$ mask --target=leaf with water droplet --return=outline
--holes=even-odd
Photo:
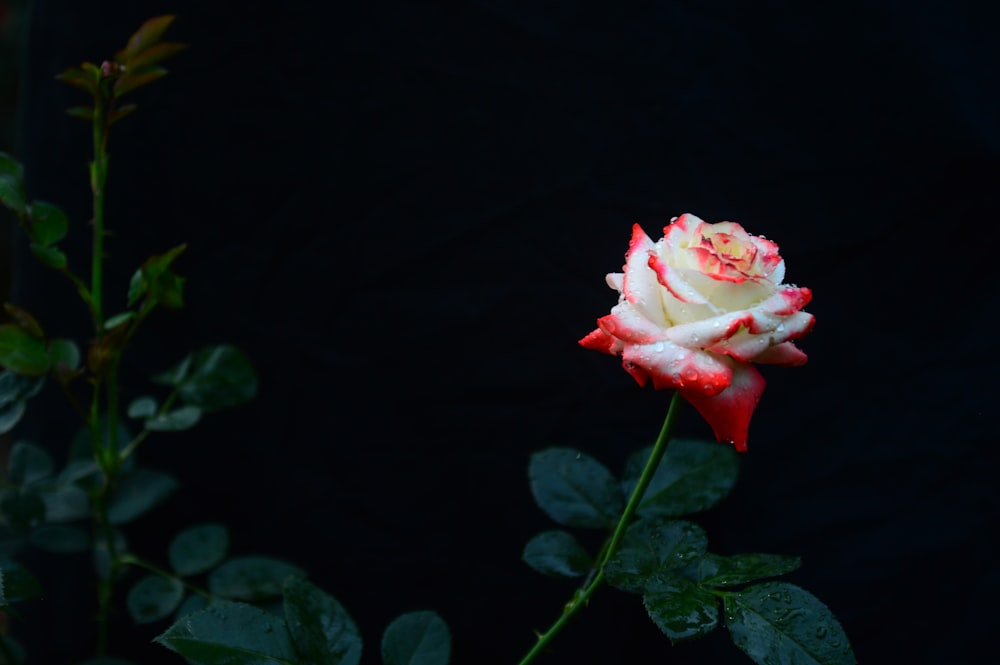
[[[856,665],[856,660],[845,633],[829,608],[811,594],[797,586],[782,582],[769,582],[727,594],[724,598],[726,624],[736,645],[760,665],[777,665],[791,663],[798,665]]]
[[[299,659],[284,621],[279,617],[249,604],[219,600],[203,609],[182,617],[153,640],[198,665],[260,665],[264,663],[297,663]]]
[[[636,593],[643,593],[648,581],[656,579],[659,574],[683,568],[704,554],[707,548],[707,534],[696,524],[686,521],[658,518],[640,520],[628,527],[620,546],[608,561],[604,569],[608,582],[617,588]]]
[[[718,598],[710,592],[700,588],[691,581],[678,576],[660,575],[647,580],[643,601],[651,619],[673,642],[706,635],[718,625],[720,602]]]
[[[748,553],[729,556],[708,554],[701,560],[700,581],[701,586],[718,587],[735,586],[770,577],[786,574],[800,568],[801,558],[794,556],[768,554]]]

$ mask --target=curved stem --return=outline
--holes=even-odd
[[[566,605],[562,614],[545,633],[539,635],[537,642],[519,662],[519,665],[529,665],[587,602],[604,580],[604,567],[617,550],[634,515],[660,463],[669,443],[682,400],[679,392],[675,392],[673,396],[664,422],[652,451],[623,512],[609,540],[603,548],[593,569],[597,573],[589,577],[587,582]]]

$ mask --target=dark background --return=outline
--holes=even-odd
[[[215,416],[188,434],[156,436],[140,449],[141,462],[175,472],[183,486],[173,501],[127,532],[136,550],[162,562],[169,537],[188,524],[216,519],[232,526],[234,554],[266,553],[300,563],[355,616],[366,639],[366,663],[376,663],[380,630],[404,610],[434,608],[453,628],[455,663],[514,663],[558,614],[574,585],[541,577],[518,560],[524,541],[552,524],[533,505],[525,475],[530,453],[551,445],[578,446],[618,470],[629,452],[655,438],[670,395],[638,388],[613,359],[575,346],[616,300],[603,275],[620,268],[633,221],[655,237],[672,216],[689,211],[711,221],[731,219],[780,243],[790,282],[812,287],[817,327],[802,344],[811,361],[801,369],[770,368],[734,495],[704,518],[715,551],[800,554],[805,566],[789,578],[827,602],[849,634],[860,663],[985,663],[996,623],[997,439],[993,399],[1000,115],[994,12],[972,2],[700,3],[453,2],[276,3],[35,0],[25,50],[17,151],[27,168],[29,195],[65,206],[74,224],[67,246],[73,265],[85,266],[89,239],[88,126],[62,114],[86,96],[52,79],[63,68],[111,56],[144,19],[163,13],[179,14],[167,37],[193,46],[167,63],[171,75],[134,95],[140,112],[116,126],[111,144],[109,313],[141,259],[185,241],[191,246],[176,268],[189,278],[185,310],[155,315],[126,359],[131,397],[150,390],[144,379],[203,343],[234,342],[251,356],[260,372],[260,396],[251,407]],[[539,663],[749,663],[721,630],[705,640],[671,647],[633,596],[605,589]],[[35,565],[51,574],[48,595],[13,626],[38,663],[65,663],[92,653],[89,563],[39,555]],[[39,268],[16,246],[11,300],[33,311],[52,334],[86,339],[86,314],[60,278]],[[62,457],[75,424],[58,394],[41,396],[16,435],[45,443]],[[163,625],[129,630],[123,617],[117,652],[144,664],[179,660],[148,641]],[[688,408],[679,433],[707,437],[709,428]]]

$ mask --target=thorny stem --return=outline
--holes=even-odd
[[[104,540],[112,566],[107,576],[99,580],[98,595],[99,608],[98,621],[98,657],[105,656],[108,652],[111,601],[118,554],[113,529],[108,520],[108,506],[110,494],[116,482],[118,469],[117,432],[118,390],[116,372],[118,363],[112,363],[111,371],[106,377],[102,368],[95,372],[89,422],[92,445],[97,460],[104,474],[104,481],[95,498],[94,509],[96,526]],[[90,303],[95,329],[95,345],[100,345],[105,335],[103,305],[104,238],[106,234],[104,223],[104,193],[107,175],[108,156],[106,151],[108,127],[107,114],[114,101],[100,92],[95,97],[92,131],[94,156],[89,168],[93,203]],[[101,393],[105,393],[105,408],[107,417],[102,428],[101,409]],[[107,441],[103,435],[106,427]]]
[[[518,665],[528,665],[542,652],[556,635],[563,629],[582,607],[588,604],[590,598],[604,580],[604,567],[617,550],[632,519],[660,463],[669,443],[682,400],[679,392],[674,392],[665,420],[646,465],[610,538],[602,549],[592,571],[583,585],[565,606],[562,614],[545,633],[540,634],[536,643],[520,661]]]

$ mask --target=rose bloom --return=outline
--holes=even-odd
[[[622,273],[609,273],[605,281],[620,294],[618,305],[597,321],[598,328],[579,341],[582,346],[622,357],[624,369],[642,386],[651,380],[655,389],[675,389],[705,417],[719,441],[733,443],[738,451],[745,451],[750,419],[764,389],[765,380],[751,362],[795,366],[806,363],[806,355],[791,342],[803,336],[813,327],[814,317],[801,309],[812,299],[809,288],[783,284],[785,265],[774,242],[748,233],[735,222],[707,223],[692,214],[683,214],[664,228],[664,236],[654,243],[636,223]]]

